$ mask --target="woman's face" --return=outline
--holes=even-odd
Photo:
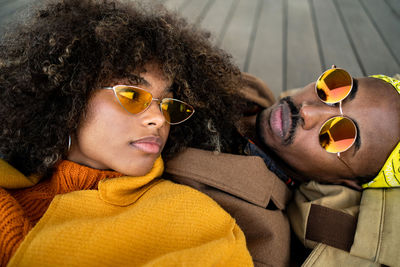
[[[135,115],[127,112],[119,103],[112,90],[108,90],[98,89],[89,101],[87,115],[80,125],[75,136],[71,136],[72,140],[72,144],[68,156],[69,160],[97,169],[111,169],[130,176],[141,176],[147,174],[151,169],[156,159],[159,157],[168,137],[170,127],[160,110],[157,102],[153,101],[150,106],[145,112]],[[146,72],[139,74],[143,82],[136,85],[150,92],[154,98],[161,99],[167,97],[172,97],[172,92],[170,91],[171,81],[166,80],[160,70],[158,65],[153,64],[145,66]],[[126,80],[117,80],[106,86],[113,86],[118,84],[129,85],[130,83]]]

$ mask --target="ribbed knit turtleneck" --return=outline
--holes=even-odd
[[[97,189],[98,182],[105,178],[111,178],[123,176],[122,174],[112,171],[99,170],[80,165],[71,161],[65,160],[58,165],[52,177],[49,179],[29,188],[16,190],[5,190],[0,188],[0,266],[5,266],[26,235],[45,213],[55,195],[81,190]]]
[[[233,218],[209,197],[194,189],[161,178],[164,167],[160,156],[154,163],[152,168],[145,176],[124,176],[110,179],[106,178],[98,182],[98,190],[81,190],[55,196],[46,212],[20,244],[8,263],[8,267],[30,266],[34,267],[55,266],[167,266],[175,265],[190,266],[253,266],[251,257],[246,247],[245,237]]]

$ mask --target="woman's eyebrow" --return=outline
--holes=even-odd
[[[151,83],[144,78],[140,76],[138,76],[138,82],[145,87],[151,87]],[[163,97],[171,92],[173,92],[173,86],[171,85],[165,88],[164,89],[162,93],[162,97]]]
[[[151,85],[146,79],[140,76],[138,76],[138,83],[145,86],[150,87]]]

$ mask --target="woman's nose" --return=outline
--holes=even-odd
[[[161,127],[162,126],[166,123],[166,120],[163,114],[160,109],[160,106],[158,101],[152,101],[149,108],[143,113],[143,123],[147,126]]]
[[[303,129],[308,130],[309,130],[317,126],[317,127],[321,127],[322,123],[329,119],[330,118],[339,114],[340,114],[339,109],[338,107],[332,106],[327,105],[323,103],[303,103],[300,109],[300,115],[303,120],[303,126],[302,124]]]

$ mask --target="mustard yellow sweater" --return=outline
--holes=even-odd
[[[82,190],[56,195],[44,215],[28,233],[12,257],[7,266],[177,266],[252,266],[251,257],[246,247],[244,235],[232,218],[210,198],[194,189],[157,178],[163,172],[163,162],[159,157],[150,173],[142,177],[129,177],[105,178],[99,182],[97,190]],[[13,182],[5,173],[14,173],[5,171],[0,175],[0,186],[9,187]],[[14,181],[19,184],[29,184],[29,182]]]

